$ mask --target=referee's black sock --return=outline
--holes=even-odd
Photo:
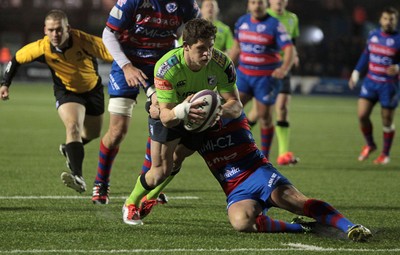
[[[72,173],[75,175],[82,176],[82,168],[84,156],[84,150],[83,143],[79,142],[73,142],[66,144],[65,149],[67,156],[67,158],[72,170]]]

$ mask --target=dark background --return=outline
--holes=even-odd
[[[368,31],[378,26],[378,22],[381,10],[385,7],[390,5],[400,9],[400,1],[395,0],[289,0],[288,10],[292,11],[298,15],[300,22],[300,28],[301,36],[296,41],[301,63],[301,67],[293,71],[297,75],[313,75],[342,78],[348,78],[364,46]],[[50,10],[56,8],[63,9],[68,15],[71,26],[96,35],[101,36],[109,12],[116,0],[0,0],[0,47],[9,47],[13,54],[23,45],[43,37],[43,20],[46,13]],[[219,0],[220,12],[220,19],[232,28],[237,18],[246,12],[247,1],[241,0]],[[313,37],[316,33],[317,38]]]

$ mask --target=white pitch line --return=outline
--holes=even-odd
[[[0,196],[0,200],[22,200],[41,199],[46,200],[46,199],[50,200],[71,199],[90,199],[93,197],[89,196]],[[168,196],[168,199],[177,200],[196,200],[201,198],[194,196],[193,196]],[[110,199],[124,200],[128,197],[110,197]]]
[[[185,253],[189,252],[200,253],[214,253],[249,252],[269,252],[273,251],[282,252],[302,251],[331,252],[337,251],[362,253],[363,252],[399,252],[400,248],[396,249],[355,249],[333,248],[325,248],[311,245],[297,244],[282,244],[285,246],[293,246],[293,248],[262,248],[258,249],[252,248],[221,249],[153,249],[136,249],[130,250],[126,249],[116,250],[85,250],[81,249],[71,250],[59,250],[55,249],[49,250],[40,249],[24,250],[7,250],[1,251],[0,249],[0,254],[10,254],[33,253],[40,253],[38,254],[53,253],[61,254],[63,253],[70,254],[85,253],[83,254],[94,253],[104,253],[108,254],[129,253]]]

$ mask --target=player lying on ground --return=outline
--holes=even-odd
[[[235,230],[243,232],[266,232],[270,233],[279,232],[311,232],[313,224],[300,221],[290,223],[270,218],[266,214],[269,208],[276,207],[289,211],[295,214],[309,217],[315,219],[319,223],[334,227],[346,233],[349,239],[356,241],[364,241],[372,236],[371,231],[363,226],[353,223],[329,204],[320,200],[309,198],[296,189],[289,180],[270,164],[266,158],[257,147],[253,138],[245,115],[243,113],[238,119],[223,119],[218,123],[219,127],[206,132],[202,147],[198,152],[204,159],[213,175],[219,182],[227,197],[228,216],[231,224]],[[153,206],[158,203],[156,199],[143,201],[139,210],[141,220],[149,214]],[[125,223],[135,225],[142,224],[142,221],[133,220],[129,208],[134,205],[126,204],[123,217]],[[160,185],[147,194],[147,198],[157,197],[164,185]],[[177,158],[175,164],[179,166],[183,159]],[[146,159],[150,159],[150,155],[146,155]]]

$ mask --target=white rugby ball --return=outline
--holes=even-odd
[[[213,123],[218,112],[220,111],[221,101],[218,95],[214,91],[210,90],[203,90],[198,92],[191,98],[190,103],[197,102],[204,102],[203,106],[199,107],[206,113],[203,121],[198,123],[194,123],[188,120],[185,120],[184,125],[185,129],[189,131],[198,133],[203,131],[210,127]]]

